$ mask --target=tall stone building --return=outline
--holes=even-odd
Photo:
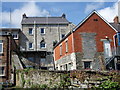
[[[24,64],[25,62],[26,67],[33,67],[43,69],[53,69],[54,64],[53,63],[53,46],[65,36],[69,31],[73,29],[74,25],[66,19],[66,15],[64,13],[62,16],[58,17],[27,17],[25,13],[23,16],[23,18],[21,23],[22,27],[21,29],[22,31],[20,41],[20,50],[23,54],[26,59],[27,60],[23,60]]]

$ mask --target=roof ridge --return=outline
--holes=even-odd
[[[63,17],[59,17],[55,16],[57,17],[26,17],[29,18],[61,18]]]

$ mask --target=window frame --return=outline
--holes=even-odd
[[[40,48],[46,48],[46,43],[44,42],[40,42]],[[41,47],[42,45],[43,43],[45,47]]]
[[[62,45],[60,45],[60,56],[62,56]]]
[[[33,43],[31,43],[33,42],[29,42],[29,49],[31,49],[33,49]],[[32,47],[30,48],[30,43],[32,44]]]
[[[91,69],[91,61],[84,61],[84,69]],[[85,63],[89,63],[89,65],[90,63],[89,68],[85,68]]]
[[[33,35],[33,28],[29,28],[29,35]],[[32,30],[32,33],[30,33],[30,30]]]
[[[2,68],[3,67],[4,68],[2,72],[4,73],[0,74],[0,76],[5,76],[5,66],[1,65],[3,66],[0,66]]]
[[[2,46],[2,51],[1,49],[0,54],[4,53],[3,52],[3,43],[0,43]]]
[[[68,53],[68,40],[65,41],[66,53]]]
[[[45,33],[45,28],[40,28],[40,34],[44,35]],[[42,30],[44,30],[43,32],[42,34]]]

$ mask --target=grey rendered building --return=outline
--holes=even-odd
[[[25,13],[23,16],[23,18],[21,24],[22,25],[21,30],[22,32],[20,36],[21,36],[20,41],[20,50],[23,54],[25,58],[24,59],[23,61],[26,67],[32,67],[42,69],[53,69],[54,64],[53,59],[53,46],[63,38],[69,31],[73,29],[75,25],[74,25],[66,19],[66,18],[65,14],[59,17],[27,17]]]

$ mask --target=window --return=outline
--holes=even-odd
[[[60,45],[60,56],[62,56],[62,45]]]
[[[46,46],[45,42],[41,42],[40,44],[40,48],[46,48]]]
[[[62,33],[61,38],[64,38],[65,36],[65,34],[63,34]]]
[[[91,62],[84,62],[84,69],[90,69],[90,66]]]
[[[5,76],[5,71],[4,67],[1,67],[0,65],[0,76]]]
[[[13,39],[18,39],[18,33],[17,32],[13,32],[12,37],[13,35]]]
[[[66,54],[68,51],[68,41],[65,42],[66,50]]]
[[[33,29],[31,28],[29,28],[29,35],[33,35]]]
[[[40,31],[41,34],[45,34],[45,29],[43,28],[41,28]]]
[[[0,43],[0,53],[3,53],[3,43]]]
[[[33,49],[33,43],[29,43],[29,49]]]

